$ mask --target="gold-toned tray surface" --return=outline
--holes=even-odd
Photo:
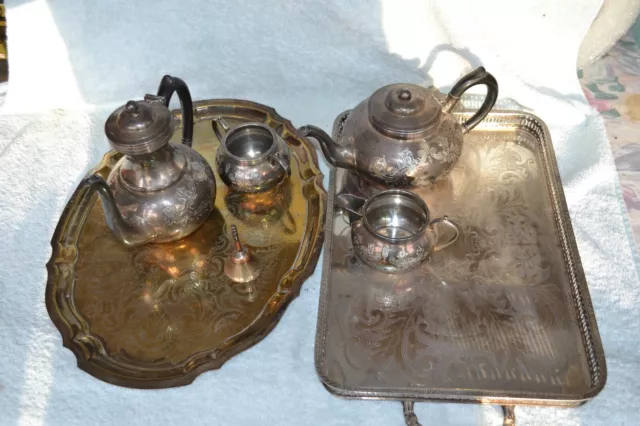
[[[542,121],[528,113],[494,112],[467,136],[460,161],[449,177],[426,189],[415,191],[427,202],[434,218],[446,214],[461,226],[461,236],[455,244],[433,255],[431,262],[406,275],[388,275],[367,268],[353,253],[348,215],[333,203],[334,194],[348,192],[368,196],[377,191],[347,171],[332,171],[320,305],[316,342],[316,370],[328,390],[343,397],[409,400],[445,400],[503,404],[577,405],[595,396],[603,388],[606,378],[604,354],[571,226],[548,130]],[[333,134],[339,133],[344,115],[338,117]],[[463,112],[457,114],[461,120],[470,116]]]
[[[188,384],[204,371],[218,368],[233,355],[255,344],[273,328],[291,300],[297,296],[303,281],[313,273],[322,247],[327,198],[314,149],[306,139],[298,137],[292,125],[269,107],[239,100],[209,100],[194,103],[194,147],[213,165],[219,141],[212,131],[211,118],[222,115],[230,124],[249,121],[263,122],[274,128],[290,147],[292,178],[267,193],[246,196],[230,193],[216,174],[217,192],[214,211],[208,221],[195,233],[178,242],[127,248],[115,239],[106,225],[99,199],[86,190],[76,191],[65,208],[52,240],[53,254],[47,266],[49,272],[46,301],[49,314],[63,336],[63,344],[77,356],[79,367],[100,379],[117,385],[139,388],[161,388]],[[261,275],[248,284],[233,284],[224,274],[223,265],[229,251],[232,223],[237,226],[242,240],[260,261]],[[121,155],[111,151],[95,169],[105,178]],[[173,140],[179,143],[181,133],[177,130]],[[180,120],[179,110],[173,115]]]

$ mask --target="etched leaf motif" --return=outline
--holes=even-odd
[[[396,167],[389,165],[385,156],[375,158],[373,163],[369,170],[371,174],[390,183],[405,184],[408,176],[415,174],[419,166],[424,162],[424,158],[415,158],[413,154],[410,150],[405,148],[399,152],[398,156],[395,161],[396,163]]]
[[[408,256],[408,252],[403,248],[402,247],[398,253],[397,252],[397,257],[399,260],[403,260],[404,259]]]
[[[427,253],[425,249],[421,246],[416,248],[415,253],[410,253],[403,248],[400,249],[395,258],[389,258],[390,263],[393,265],[403,269],[413,267],[419,264],[427,257]]]
[[[413,153],[408,149],[404,149],[398,154],[398,158],[396,162],[398,169],[399,173],[406,175],[411,174],[416,171],[417,166],[421,163],[419,159],[414,158]]]
[[[191,161],[190,166],[192,174],[194,180],[199,181],[203,181],[207,180],[207,175],[205,167],[202,163]]]
[[[247,188],[252,187],[261,183],[261,177],[259,171],[253,168],[243,170],[236,170],[235,172],[231,173],[229,177],[234,185],[240,188]]]
[[[371,243],[367,245],[366,253],[366,257],[370,258],[372,260],[376,261],[381,259],[381,255],[376,249],[376,248],[375,244]]]
[[[384,156],[375,158],[369,170],[371,174],[385,181],[390,184],[402,185],[411,184],[415,186],[422,186],[432,182],[435,179],[421,170],[426,165],[437,163],[443,163],[449,167],[453,165],[461,153],[460,144],[453,140],[453,135],[447,136],[439,136],[428,143],[424,141],[420,143],[420,148],[416,151],[417,156],[408,148],[401,150],[398,154],[395,160],[395,166],[389,164],[389,160]]]
[[[339,310],[340,342],[340,368],[357,370],[357,377],[380,386],[447,386],[454,380],[462,381],[471,388],[484,389],[510,382],[514,386],[546,387],[555,391],[567,386],[587,386],[591,384],[571,384],[571,369],[575,369],[575,347],[583,347],[567,329],[566,289],[557,284],[563,280],[562,253],[552,233],[555,223],[546,201],[548,194],[540,189],[540,172],[535,150],[523,144],[492,140],[478,144],[470,143],[462,155],[460,168],[451,174],[445,188],[429,188],[424,194],[439,195],[437,213],[455,213],[462,242],[434,254],[434,262],[424,265],[417,275],[388,277],[372,272],[371,268],[357,269],[347,265],[348,271],[368,285],[351,293]],[[387,260],[396,267],[417,264],[431,255],[428,249],[417,247],[406,249],[391,247]],[[437,158],[452,158],[461,149],[459,144],[445,145],[441,140],[433,152]],[[349,261],[339,249],[333,257],[343,262]],[[396,165],[389,157],[378,162],[383,166]],[[381,257],[384,250],[380,243],[376,248]],[[402,165],[407,167],[411,163],[403,156]]]
[[[176,193],[176,203],[171,205],[166,206],[163,210],[165,217],[165,223],[169,226],[185,226],[189,221],[189,217],[188,213],[191,207],[191,205],[195,196],[195,185],[192,184],[179,189]]]
[[[390,174],[387,170],[390,168],[387,163],[386,156],[382,155],[384,156],[375,158],[373,163],[369,171],[375,176],[384,177]]]

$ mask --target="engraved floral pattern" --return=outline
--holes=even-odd
[[[390,263],[395,266],[402,269],[407,269],[412,268],[416,266],[425,260],[428,256],[428,252],[422,247],[417,247],[415,253],[410,254],[403,248],[398,252],[395,258],[389,259]]]
[[[419,148],[415,153],[407,148],[401,150],[393,160],[385,155],[375,158],[369,168],[369,173],[390,185],[403,186],[423,186],[441,179],[460,157],[462,148],[462,133],[453,121],[444,121],[438,130],[437,135],[419,143]],[[442,173],[435,176],[431,173],[435,170],[431,166],[444,166]]]
[[[429,251],[420,246],[412,253],[408,252],[404,247],[393,247],[386,244],[380,244],[372,243],[364,244],[362,236],[357,233],[353,233],[352,238],[354,250],[361,259],[369,264],[376,264],[382,261],[402,270],[409,269],[418,265],[429,257]]]
[[[165,217],[165,223],[170,226],[184,227],[188,223],[189,219],[188,212],[195,196],[195,185],[190,185],[190,187],[180,188],[176,194],[176,203],[166,206],[163,210]]]
[[[248,168],[244,169],[237,169],[231,172],[230,172],[228,176],[233,185],[239,188],[250,188],[261,184],[261,176],[258,170],[253,168]]]
[[[197,181],[204,181],[208,179],[207,171],[204,165],[204,164],[196,162],[191,161],[190,164],[190,168],[193,179]]]
[[[391,164],[385,156],[375,158],[369,170],[371,174],[383,180],[389,184],[405,185],[403,184],[408,181],[408,177],[416,173],[419,166],[427,163],[427,151],[426,144],[422,144],[424,148],[419,151],[417,159],[409,149],[401,150],[395,160],[395,165]]]
[[[119,243],[103,230],[97,240],[103,249],[104,254],[93,259],[81,258],[77,266],[78,278],[83,282],[88,282],[89,276],[101,279],[93,285],[79,289],[77,302],[85,316],[93,323],[91,330],[107,340],[113,356],[117,359],[133,359],[137,364],[142,360],[157,360],[160,355],[166,362],[177,363],[191,351],[205,350],[212,339],[220,339],[241,331],[250,319],[246,317],[260,310],[262,306],[250,307],[254,304],[264,303],[268,294],[261,281],[243,284],[233,283],[224,275],[224,260],[231,247],[230,238],[222,229],[223,222],[216,215],[202,229],[176,244],[168,245],[149,245],[131,249],[129,253],[116,250],[112,246]],[[263,279],[278,277],[282,272],[277,263],[295,257],[295,250],[288,250],[286,245],[273,245],[253,250],[260,261]],[[109,285],[99,285],[100,281],[109,282]],[[112,352],[119,348],[125,352]]]
[[[496,132],[485,137],[480,133],[473,134],[457,165],[443,181],[415,192],[433,201],[430,205],[434,217],[446,212],[455,217],[461,231],[457,244],[433,254],[433,260],[406,275],[382,274],[354,261],[352,254],[382,257],[381,247],[358,246],[363,240],[351,237],[353,244],[342,243],[350,228],[348,222],[336,219],[326,308],[329,334],[323,348],[323,374],[339,388],[348,390],[377,389],[464,388],[490,390],[515,389],[521,391],[557,392],[583,392],[591,387],[588,363],[573,315],[563,257],[555,232],[556,226],[535,148],[536,138]],[[362,183],[353,174],[338,175],[338,184],[355,193]],[[409,255],[400,251],[387,257],[388,261],[405,261]],[[331,283],[339,278],[340,287]]]
[[[292,232],[272,239],[273,222],[266,226],[243,222],[233,217],[226,206],[227,187],[221,184],[212,213],[201,227],[187,237],[175,242],[127,248],[114,238],[105,221],[101,205],[89,194],[76,191],[62,216],[54,242],[46,296],[50,314],[61,332],[66,347],[72,348],[80,366],[102,380],[135,387],[163,387],[189,384],[199,373],[218,367],[232,356],[261,340],[277,322],[289,302],[298,295],[303,282],[312,272],[320,252],[326,206],[326,197],[313,148],[304,138],[295,137],[295,130],[271,109],[245,101],[234,108],[234,117],[246,115],[245,121],[260,114],[281,133],[293,135],[290,153],[296,161],[287,208],[291,211]],[[243,243],[250,247],[260,266],[260,277],[248,284],[232,283],[224,274],[224,262],[229,252],[229,223],[237,224]],[[210,120],[195,118],[194,145],[209,163],[214,163],[218,140],[208,136]],[[98,167],[100,174],[107,174],[119,159],[109,152]],[[228,105],[210,102],[205,109],[207,113],[228,112]],[[263,246],[255,246],[249,241],[262,238],[268,231],[270,236]],[[200,205],[211,205],[212,197]]]
[[[165,224],[170,227],[181,228],[188,226],[191,222],[200,222],[207,217],[213,208],[213,201],[211,197],[199,194],[198,188],[202,191],[211,178],[207,172],[206,166],[200,162],[190,161],[188,167],[190,175],[185,177],[184,184],[176,192],[175,199],[175,203],[171,204],[165,206],[162,211],[165,217]]]

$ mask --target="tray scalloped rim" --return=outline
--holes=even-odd
[[[282,117],[271,107],[248,101],[232,99],[213,99],[194,102],[194,121],[206,119],[202,114],[211,108],[248,109],[266,117],[266,123],[273,126],[285,139],[292,137],[305,147],[308,168],[305,172],[307,178],[301,180],[304,188],[314,188],[305,195],[308,215],[317,212],[315,220],[311,222],[307,216],[305,235],[314,243],[307,244],[305,250],[299,252],[290,270],[282,278],[277,292],[273,293],[256,319],[240,333],[231,337],[209,351],[193,354],[178,366],[170,365],[171,370],[180,369],[179,373],[158,378],[146,378],[138,366],[121,362],[115,363],[107,354],[104,346],[99,337],[92,335],[89,324],[76,309],[72,297],[58,289],[61,283],[66,282],[71,293],[76,284],[74,269],[78,256],[77,242],[86,219],[96,198],[86,190],[75,190],[63,211],[51,241],[52,255],[46,266],[48,274],[45,298],[48,313],[61,334],[63,345],[75,354],[79,368],[106,382],[120,386],[136,388],[163,388],[187,385],[203,372],[220,368],[228,359],[258,343],[275,327],[290,302],[297,296],[304,281],[313,274],[323,246],[326,214],[327,193],[323,186],[323,175],[319,168],[316,150],[308,140],[299,136],[289,120]],[[106,174],[121,155],[111,150],[104,155],[100,163],[88,173]],[[178,121],[182,118],[180,110],[171,112]],[[274,309],[267,310],[267,305],[273,301]]]

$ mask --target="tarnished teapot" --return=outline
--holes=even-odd
[[[81,185],[97,190],[103,205],[106,222],[116,237],[126,245],[132,246],[148,243],[160,243],[174,241],[189,235],[201,226],[211,214],[216,192],[214,174],[206,160],[192,148],[193,120],[192,100],[187,86],[181,79],[165,76],[160,85],[157,96],[147,94],[143,101],[129,101],[110,115],[105,124],[105,132],[112,148],[124,155],[113,168],[106,181],[96,173],[84,179]],[[173,92],[178,92],[183,114],[183,131],[182,144],[169,143],[177,126],[168,106]]]
[[[395,187],[417,187],[426,186],[447,174],[453,167],[460,156],[463,143],[463,134],[468,132],[484,119],[495,104],[498,94],[498,84],[493,76],[481,67],[459,79],[446,97],[433,87],[427,88],[411,84],[393,84],[381,88],[350,112],[343,124],[339,138],[336,142],[322,130],[314,126],[305,126],[299,129],[303,136],[316,138],[327,160],[336,167],[350,169],[383,185]],[[463,93],[474,85],[487,85],[487,93],[484,102],[474,115],[463,124],[459,124],[451,112]]]

